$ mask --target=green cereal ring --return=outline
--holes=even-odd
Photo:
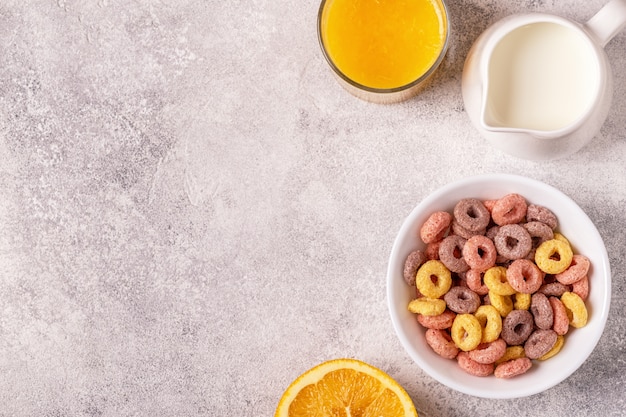
[[[453,323],[451,330],[451,336],[458,348],[464,351],[469,351],[475,349],[480,344],[482,337],[482,329],[479,321],[473,314],[458,314]]]
[[[572,262],[573,254],[572,250],[569,244],[561,240],[555,238],[542,243],[537,249],[535,253],[535,263],[542,271],[548,274],[558,274],[566,270]]]
[[[481,343],[489,343],[499,338],[502,330],[502,317],[496,308],[491,305],[481,305],[473,315],[478,319],[482,329],[482,336]]]
[[[484,275],[483,280],[485,284],[489,289],[489,293],[494,293],[500,295],[507,296],[512,295],[516,293],[515,289],[511,287],[507,280],[507,269],[502,266],[495,266],[487,270]]]
[[[450,288],[452,284],[451,272],[441,261],[435,260],[429,260],[422,265],[418,270],[416,276],[416,285],[421,294],[427,297],[435,299],[444,295]],[[442,310],[439,314],[444,311]]]

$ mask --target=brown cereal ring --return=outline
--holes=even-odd
[[[444,299],[449,309],[458,314],[473,313],[477,310],[481,303],[480,297],[470,289],[462,286],[456,286],[449,289],[449,291],[444,295]]]
[[[550,210],[545,207],[533,204],[529,204],[527,208],[526,218],[527,222],[531,222],[536,221],[543,223],[549,226],[552,230],[556,229],[558,224],[556,216]]]
[[[557,340],[557,334],[552,330],[537,329],[528,338],[524,344],[525,356],[531,359],[538,359],[550,351],[554,346]]]
[[[554,237],[553,229],[546,224],[538,221],[532,221],[523,224],[522,226],[526,229],[531,237],[532,243],[532,247],[535,248],[545,241],[553,239]]]
[[[486,271],[483,278],[485,284],[488,288],[490,292],[500,295],[506,296],[515,294],[516,290],[511,286],[507,280],[507,268],[500,266],[494,266]]]
[[[451,328],[451,336],[457,347],[463,351],[467,351],[475,349],[480,344],[482,336],[482,329],[478,320],[478,319],[471,314],[458,314],[455,319]]]
[[[494,243],[499,255],[512,260],[526,258],[532,247],[532,240],[530,235],[524,227],[518,224],[507,224],[500,227],[494,239]]]
[[[533,262],[526,259],[517,259],[510,264],[506,271],[506,277],[509,284],[515,291],[520,293],[531,294],[539,290],[543,282],[544,275],[542,272]]]
[[[420,237],[425,244],[427,244],[442,240],[448,231],[452,220],[450,213],[443,211],[439,211],[432,213],[424,223],[420,229]]]
[[[496,361],[496,365],[501,363],[520,358],[524,358],[525,354],[523,346],[517,345],[515,346],[508,346],[504,355],[500,359]]]
[[[415,250],[408,255],[405,261],[403,272],[403,277],[406,283],[410,286],[415,286],[415,280],[417,271],[422,264],[428,259],[425,253],[419,250]]]
[[[496,308],[490,305],[481,305],[473,315],[478,319],[482,329],[482,334],[481,343],[488,343],[493,341],[500,337],[502,329],[502,318]]]
[[[466,241],[467,240],[457,235],[450,235],[441,242],[439,249],[439,259],[450,271],[458,273],[467,271],[469,267],[462,256],[462,251]]]
[[[439,249],[441,242],[442,241],[439,241],[430,243],[426,246],[425,253],[426,255],[429,260],[439,260]]]
[[[533,318],[531,313],[526,310],[513,310],[504,318],[502,327],[501,338],[505,340],[508,345],[520,345],[524,343],[533,331]]]
[[[470,230],[463,227],[455,220],[454,221],[453,219],[451,228],[452,234],[454,234],[463,237],[464,239],[468,239],[473,236],[476,235],[484,235],[486,231],[485,229],[482,229],[476,232]]]
[[[432,298],[438,298],[444,295],[449,289],[451,287],[452,281],[451,273],[441,261],[433,260],[429,260],[422,265],[418,270],[416,276],[416,285],[418,289],[424,296]]]
[[[505,196],[497,200],[492,209],[491,214],[493,221],[498,225],[503,226],[501,225],[515,224],[521,222],[526,215],[527,209],[527,204],[525,199],[521,195],[514,193]]]
[[[425,337],[426,341],[433,351],[442,357],[448,359],[452,359],[456,357],[459,352],[459,350],[451,339],[449,335],[446,331],[439,329],[427,329],[425,333]]]
[[[531,303],[530,310],[533,316],[535,324],[539,329],[551,329],[553,326],[553,310],[547,296],[545,294],[537,292],[531,296]]]
[[[468,353],[462,351],[457,354],[457,361],[460,368],[469,374],[474,376],[485,377],[493,374],[494,368],[494,364],[481,364],[475,361],[470,358]]]
[[[479,345],[476,349],[469,351],[469,355],[471,359],[479,363],[484,364],[490,364],[494,363],[503,356],[506,351],[507,345],[503,339],[499,338],[489,343],[484,343]]]
[[[575,293],[584,301],[588,298],[589,292],[589,280],[587,275],[586,275],[581,279],[572,284],[572,287],[571,292]]]
[[[471,198],[461,200],[455,205],[453,213],[454,213],[454,218],[461,227],[475,233],[486,229],[490,221],[491,217],[489,212],[480,200]]]
[[[576,294],[572,292],[567,292],[562,295],[560,299],[566,309],[569,320],[572,327],[579,328],[585,326],[587,322],[588,318],[588,313],[584,302],[581,297]]]
[[[466,242],[462,250],[463,257],[470,269],[475,269],[481,271],[485,271],[495,265],[497,253],[496,249],[492,240],[482,235],[476,235],[469,238]]]
[[[513,305],[514,309],[521,310],[529,310],[531,303],[531,294],[523,293],[515,293],[513,296],[514,301]]]
[[[488,295],[489,299],[489,303],[498,310],[499,314],[503,317],[506,317],[513,309],[513,303],[511,297],[494,293],[494,292],[490,291]]]
[[[417,320],[420,325],[427,328],[441,330],[450,328],[456,316],[456,314],[450,310],[446,309],[444,312],[438,315],[430,316],[419,314],[417,316]]]
[[[586,256],[579,254],[574,254],[570,264],[565,271],[562,272],[555,275],[556,280],[562,284],[569,285],[574,283],[586,276],[590,267],[590,260]]]
[[[486,295],[489,291],[488,287],[484,284],[483,277],[484,273],[476,270],[471,269],[466,272],[466,282],[468,287],[473,291],[479,295]]]
[[[553,283],[548,283],[541,286],[538,291],[548,296],[554,296],[559,297],[565,292],[570,291],[570,288],[567,286],[558,282],[551,282]]]
[[[560,299],[553,296],[549,297],[549,301],[553,311],[553,325],[552,329],[559,335],[564,335],[568,332],[570,323],[566,308],[563,304]]]
[[[548,274],[557,274],[565,271],[572,261],[573,253],[570,244],[556,238],[542,243],[537,249],[535,255],[535,263],[541,270]]]
[[[563,347],[565,338],[561,335],[557,335],[557,338],[555,344],[552,349],[542,356],[537,359],[544,361],[554,356],[558,353],[559,353],[562,348]]]
[[[522,357],[503,362],[497,365],[494,371],[494,377],[506,379],[510,378],[526,373],[532,366],[532,361],[528,358]]]

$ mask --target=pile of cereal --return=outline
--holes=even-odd
[[[417,321],[426,329],[425,338],[430,347],[443,358],[456,359],[461,368],[472,375],[510,378],[524,373],[533,366],[533,360],[545,360],[557,354],[564,344],[564,337],[571,327],[578,328],[586,325],[588,316],[585,302],[589,292],[589,258],[574,253],[567,239],[557,231],[557,217],[547,208],[529,203],[520,194],[509,194],[496,200],[463,199],[456,204],[452,214],[442,211],[432,213],[420,229],[420,238],[427,245],[425,251],[415,250],[407,257],[404,267],[404,278],[410,286],[416,286],[417,297],[409,303],[408,309],[417,315]]]

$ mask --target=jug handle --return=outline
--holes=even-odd
[[[626,0],[611,0],[592,17],[584,25],[600,45],[603,47],[626,26]]]

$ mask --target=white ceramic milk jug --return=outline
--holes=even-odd
[[[489,27],[476,41],[470,50],[463,69],[462,90],[466,110],[472,122],[487,140],[498,149],[520,158],[535,160],[548,160],[567,156],[579,150],[597,134],[605,120],[612,100],[613,82],[611,69],[603,47],[626,26],[626,0],[612,0],[583,25],[551,14],[531,13],[509,16]]]

